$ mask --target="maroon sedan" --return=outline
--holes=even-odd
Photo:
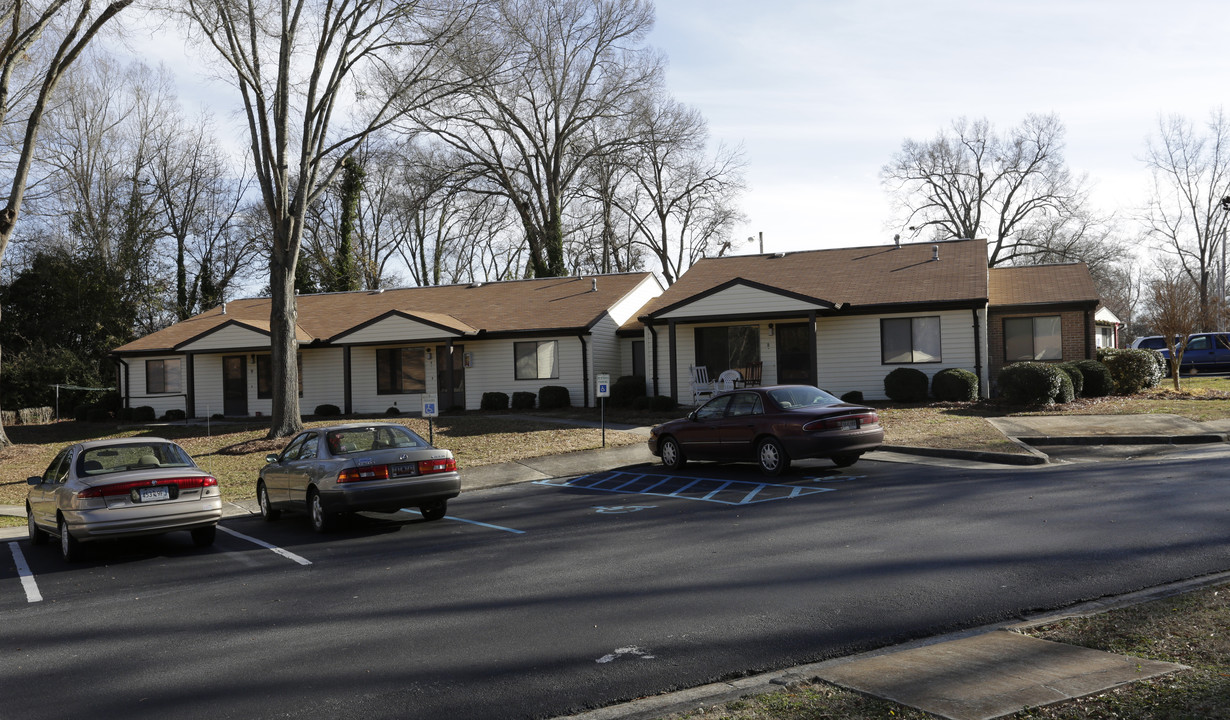
[[[784,385],[740,389],[717,395],[684,418],[668,422],[653,428],[648,442],[650,451],[669,469],[679,469],[690,459],[705,460],[756,461],[767,475],[779,475],[787,469],[792,459],[829,458],[839,467],[851,466],[863,453],[877,449],[883,443],[883,431],[876,413],[869,407],[846,403],[818,388],[802,385]]]

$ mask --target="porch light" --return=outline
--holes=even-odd
[[[428,361],[432,360],[432,352],[431,348],[426,348],[425,351],[425,359]]]
[[[775,328],[774,323],[769,323],[768,325],[769,335],[770,337],[774,336],[774,332]]]

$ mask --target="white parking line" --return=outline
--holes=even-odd
[[[492,524],[450,516],[446,516],[445,519],[471,524],[488,528],[516,534],[525,534],[526,531],[522,531]]]
[[[33,575],[17,542],[10,542],[9,544],[21,582],[26,593],[27,599],[29,603],[39,602],[43,600]]]
[[[275,553],[304,566],[311,565],[312,562],[298,555],[266,542],[218,525],[218,529],[233,536],[250,542],[270,550]]]

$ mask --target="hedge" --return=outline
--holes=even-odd
[[[519,391],[513,393],[511,400],[511,406],[513,410],[530,410],[534,409],[536,401],[536,394],[526,391]]]
[[[948,368],[939,371],[933,377],[931,383],[931,395],[938,400],[953,402],[968,402],[977,401],[979,397],[979,386],[978,377],[971,371],[959,368]]]
[[[509,394],[502,392],[492,391],[490,392],[484,392],[481,397],[480,408],[484,411],[501,411],[509,409]]]
[[[1072,388],[1071,381],[1067,374],[1054,365],[1040,362],[1027,361],[1009,365],[1000,370],[997,379],[998,388],[1004,399],[1013,404],[1026,405],[1048,405],[1057,402],[1067,402],[1063,398],[1065,394],[1065,379],[1067,400],[1071,400]]]
[[[1159,368],[1157,357],[1161,354],[1157,350],[1143,349],[1124,349],[1102,348],[1097,351],[1098,360],[1106,366],[1113,380],[1115,394],[1130,395],[1138,393],[1143,389],[1156,387],[1164,375]]]
[[[919,402],[927,399],[929,382],[926,374],[918,369],[901,367],[892,371],[884,378],[884,386],[885,394],[892,400],[896,402]]]
[[[571,406],[569,391],[566,387],[560,386],[545,386],[540,389],[538,396],[539,408],[543,410],[566,408]]]

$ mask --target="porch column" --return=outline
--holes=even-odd
[[[669,361],[670,385],[670,397],[678,404],[678,395],[677,362],[676,321],[672,318],[668,323]]]
[[[195,403],[195,379],[194,367],[195,353],[188,353],[186,357],[185,388],[186,392],[185,403],[185,410],[187,418],[191,419],[196,418]]]
[[[817,318],[815,310],[808,312],[808,339],[810,384],[819,387],[818,376],[818,361],[816,324]]]
[[[455,389],[456,385],[454,373],[455,361],[454,355],[455,351],[453,337],[449,337],[446,342],[447,350],[447,361],[445,374],[450,408],[458,404],[455,395]],[[443,395],[437,387],[437,398]],[[464,408],[465,401],[463,396],[461,404]]]
[[[343,377],[344,399],[344,413],[349,416],[353,411],[352,404],[352,385],[351,346],[347,345],[343,347]]]

